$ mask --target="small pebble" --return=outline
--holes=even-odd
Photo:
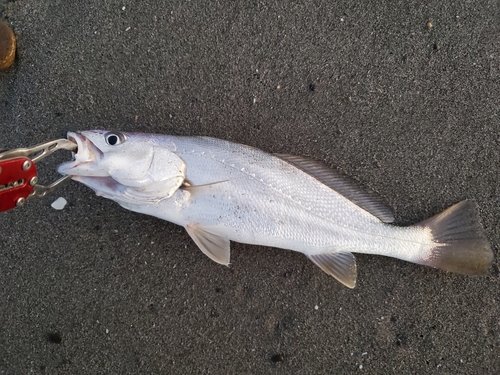
[[[271,361],[275,363],[279,362],[283,362],[284,360],[284,356],[281,354],[276,354],[271,357]]]
[[[66,206],[67,202],[63,197],[60,197],[54,201],[50,206],[56,210],[62,210]]]
[[[47,333],[46,336],[47,341],[54,344],[60,344],[62,340],[61,335],[57,333]]]
[[[0,20],[0,70],[4,70],[10,67],[14,61],[15,57],[16,45],[16,39],[14,34],[11,28],[7,24]]]

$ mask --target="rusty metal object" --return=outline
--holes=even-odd
[[[0,20],[0,71],[9,68],[12,64],[14,62],[16,49],[16,39],[14,34],[11,28],[7,24]]]

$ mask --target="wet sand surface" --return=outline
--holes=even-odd
[[[395,212],[397,225],[408,225],[429,217],[466,198],[478,201],[485,231],[497,255],[500,242],[500,117],[500,43],[498,2],[411,1],[405,2],[300,1],[292,3],[276,1],[94,1],[4,0],[0,2],[0,16],[16,33],[18,44],[17,60],[9,70],[0,72],[0,148],[27,146],[65,136],[66,132],[96,128],[184,135],[207,135],[255,146],[269,152],[307,155],[342,170],[383,195]],[[122,209],[116,203],[95,196],[90,189],[73,182],[55,195],[0,215],[0,374],[410,374],[491,374],[500,372],[500,276],[496,262],[489,277],[476,278],[457,275],[384,257],[358,255],[358,285],[350,291],[296,252],[232,243],[231,268],[218,265],[201,253],[182,227]],[[55,166],[71,157],[63,151],[39,164],[43,183],[56,178]],[[59,212],[49,206],[60,195],[70,202]]]

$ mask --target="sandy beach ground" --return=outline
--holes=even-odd
[[[9,70],[0,72],[0,148],[27,146],[65,136],[66,132],[96,128],[184,135],[208,135],[258,147],[266,151],[310,156],[342,170],[383,195],[395,212],[397,225],[408,225],[429,217],[466,198],[478,201],[485,231],[497,256],[500,242],[500,42],[498,1],[260,1],[123,1],[0,0],[0,18],[12,27],[19,43],[16,61]],[[232,243],[232,267],[218,266],[199,251],[184,229],[166,222],[127,211],[74,182],[54,195],[0,215],[0,374],[492,374],[500,372],[500,271],[495,262],[488,277],[477,278],[451,274],[389,258],[358,255],[358,286],[351,291],[321,271],[300,253]],[[56,178],[55,166],[71,157],[62,151],[40,164],[42,183]],[[70,202],[61,212],[51,208],[51,203],[60,195]]]

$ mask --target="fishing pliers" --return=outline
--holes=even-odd
[[[28,200],[34,198],[41,198],[69,182],[72,176],[66,176],[59,179],[53,183],[46,186],[38,184],[38,179],[36,163],[42,159],[60,149],[71,150],[76,149],[77,144],[65,139],[59,139],[41,144],[32,147],[7,150],[0,149],[0,212],[9,210],[22,205]]]

